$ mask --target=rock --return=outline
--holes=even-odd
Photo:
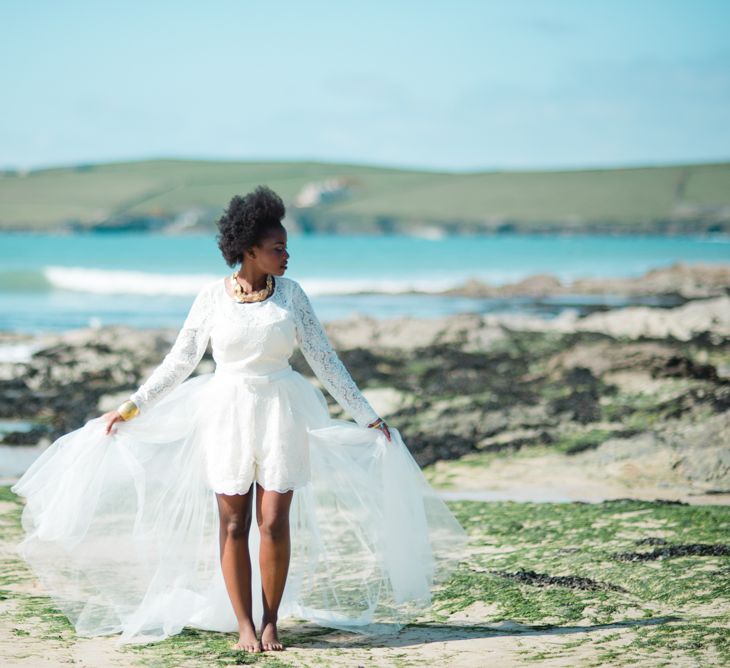
[[[568,283],[562,283],[557,277],[547,274],[535,274],[515,283],[493,286],[477,280],[470,280],[458,287],[445,290],[444,294],[474,297],[548,296],[552,295],[591,294],[621,295],[626,297],[653,296],[672,298],[680,301],[721,296],[730,294],[730,264],[689,264],[678,262],[670,266],[651,270],[638,277],[612,278],[580,278]]]
[[[730,409],[707,418],[698,423],[681,424],[674,427],[667,437],[670,444],[678,453],[677,471],[686,479],[710,484],[720,488],[730,488]]]
[[[710,331],[723,338],[730,338],[730,297],[725,296],[715,298],[690,302],[682,306],[670,309],[652,308],[643,306],[622,308],[607,312],[591,314],[575,323],[575,329],[582,331],[596,331],[608,334],[614,337],[666,339],[672,338],[682,341],[688,341],[698,334]]]

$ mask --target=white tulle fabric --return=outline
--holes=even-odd
[[[26,536],[17,548],[81,636],[121,633],[120,643],[152,642],[180,632],[185,626],[218,631],[236,631],[237,624],[220,570],[216,493],[245,493],[255,478],[266,489],[295,490],[290,513],[292,559],[278,616],[302,618],[325,626],[368,633],[397,629],[430,605],[433,587],[452,574],[467,534],[424,478],[396,428],[389,443],[382,432],[364,427],[377,417],[335,354],[301,287],[294,281],[278,277],[274,294],[262,303],[238,304],[228,295],[222,278],[207,284],[197,296],[170,352],[133,397],[141,409],[140,415],[107,436],[101,416],[58,438],[33,464],[12,489],[27,499],[22,518]],[[359,424],[330,418],[322,393],[288,365],[296,339],[320,380]],[[259,534],[255,521],[250,532],[254,620],[261,619],[260,577],[257,565]],[[188,378],[211,341],[216,371]]]

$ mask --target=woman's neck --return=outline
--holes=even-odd
[[[266,285],[267,272],[263,272],[258,268],[249,266],[244,263],[237,273],[238,280],[242,287],[247,288],[252,292],[258,291],[264,289]]]

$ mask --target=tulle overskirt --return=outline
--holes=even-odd
[[[89,636],[120,633],[120,643],[153,642],[180,632],[185,626],[218,631],[237,631],[237,624],[220,569],[218,508],[207,464],[206,447],[216,423],[210,419],[213,373],[187,379],[137,419],[121,424],[113,435],[107,435],[101,416],[60,437],[42,453],[12,489],[27,499],[21,518],[26,534],[18,549],[79,635]],[[291,560],[278,618],[297,617],[328,627],[370,633],[399,628],[430,606],[433,588],[452,574],[467,538],[464,530],[427,481],[394,427],[390,443],[381,432],[329,417],[323,396],[300,375],[285,390],[292,417],[305,422],[308,475],[299,475],[290,511]],[[249,530],[254,620],[260,620],[262,612],[258,563],[259,533],[255,520]]]

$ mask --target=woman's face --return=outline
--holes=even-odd
[[[287,268],[287,263],[290,256],[287,249],[287,233],[283,226],[273,230],[256,245],[245,253],[245,262],[255,264],[262,272],[278,276],[283,275]]]

